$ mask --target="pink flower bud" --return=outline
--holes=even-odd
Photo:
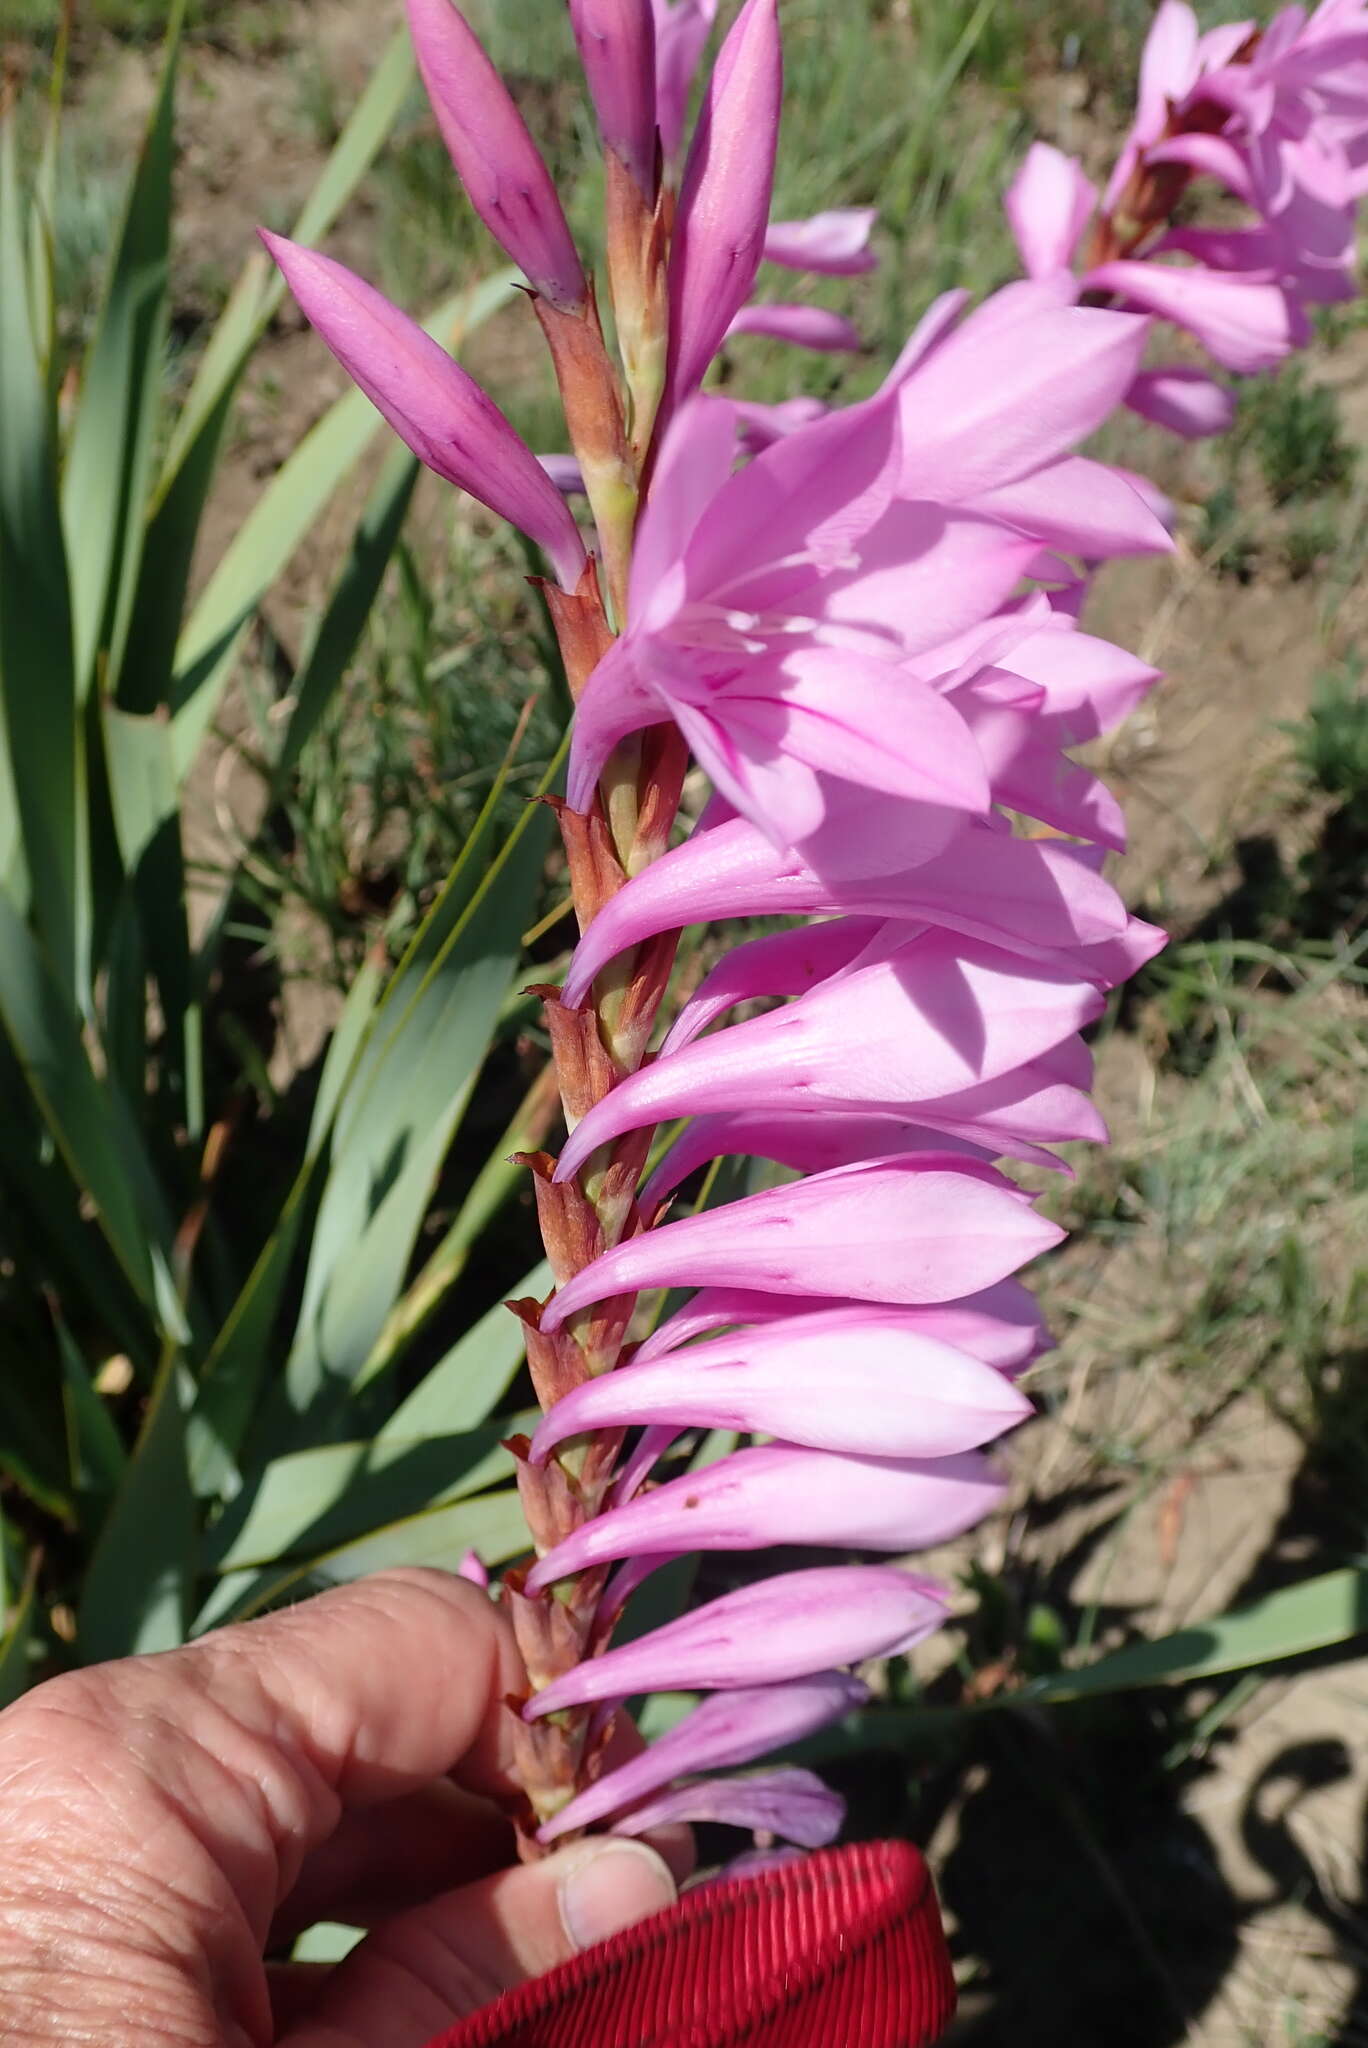
[[[930,1155],[869,1162],[824,1173],[650,1230],[603,1253],[559,1290],[542,1314],[542,1329],[551,1333],[582,1308],[616,1294],[659,1286],[728,1285],[788,1295],[845,1293],[861,1300],[911,1302],[947,1301],[993,1283],[1062,1239],[1063,1231],[1036,1214],[1021,1191],[990,1168]]]
[[[727,331],[727,337],[747,334],[764,336],[815,351],[857,353],[865,346],[862,338],[852,322],[843,315],[819,306],[800,304],[757,303],[743,307],[734,317]]]
[[[673,166],[680,155],[693,81],[716,16],[718,0],[651,0],[655,21],[657,116],[665,164]]]
[[[446,146],[476,212],[536,290],[561,311],[576,311],[585,303],[588,287],[552,178],[507,89],[467,22],[450,0],[407,0],[410,30],[423,81]]]
[[[571,20],[603,143],[627,167],[647,201],[653,198],[656,184],[656,63],[654,18],[650,0],[568,0]]]
[[[563,588],[573,591],[586,561],[584,546],[563,499],[536,458],[488,396],[433,338],[368,284],[338,262],[264,230],[260,233],[305,314],[351,377],[420,460],[536,541],[550,557]]]
[[[750,295],[761,257],[768,218],[779,124],[782,71],[776,0],[747,0],[723,46],[709,84],[690,151],[680,195],[670,261],[670,358],[666,400],[673,408],[696,389],[734,317]]]
[[[854,1456],[783,1445],[745,1448],[708,1466],[643,1493],[626,1504],[586,1522],[539,1560],[528,1579],[529,1590],[539,1591],[592,1566],[626,1556],[693,1550],[749,1551],[783,1544],[828,1545],[842,1549],[908,1552],[949,1541],[983,1518],[1000,1501],[1005,1484],[977,1450],[922,1461]]]
[[[634,1837],[668,1824],[720,1822],[772,1835],[808,1848],[823,1847],[836,1839],[845,1818],[845,1801],[808,1770],[789,1767],[741,1778],[699,1781],[662,1793],[614,1821],[611,1832]]]
[[[1019,1371],[1053,1345],[1035,1298],[1021,1282],[1010,1279],[951,1304],[895,1307],[881,1303],[878,1312],[909,1332],[967,1352],[1002,1372]],[[793,1307],[784,1297],[729,1288],[704,1288],[655,1331],[637,1350],[634,1363],[640,1367],[705,1333],[732,1325],[761,1327],[793,1318]],[[857,1304],[836,1299],[809,1298],[803,1305],[808,1312],[855,1309]]]
[[[1124,401],[1127,407],[1141,417],[1190,439],[1203,438],[1227,432],[1233,423],[1236,407],[1234,392],[1203,371],[1184,366],[1171,366],[1140,373],[1128,388]]]

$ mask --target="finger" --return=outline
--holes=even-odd
[[[448,1780],[439,1780],[413,1793],[382,1805],[352,1810],[344,1815],[335,1833],[306,1859],[297,1882],[277,1914],[271,1933],[272,1946],[322,1918],[364,1927],[503,1867],[516,1858],[512,1825],[491,1802],[462,1790]]]
[[[535,1863],[509,1869],[401,1915],[367,1938],[332,1974],[306,2020],[282,2040],[279,2048],[422,2048],[435,2034],[515,1986],[672,1904],[676,1895],[675,1883],[662,1859],[643,1843],[601,1838]]]
[[[429,1780],[457,1771],[481,1787],[507,1784],[509,1717],[502,1696],[521,1682],[521,1667],[505,1620],[486,1597],[465,1581],[431,1571],[398,1571],[362,1581],[270,1618],[224,1630],[184,1650],[73,1673],[34,1690],[0,1719],[0,1781],[9,1755],[43,1758],[47,1847],[65,1834],[75,1855],[87,1840],[104,1842],[112,1867],[142,1874],[152,1841],[183,1870],[197,1909],[179,1936],[219,1948],[228,1937],[224,1890],[259,1949],[274,1911],[293,1884],[306,1854],[333,1832],[345,1807],[407,1795]]]
[[[271,2007],[273,2041],[312,2011],[336,1966],[332,1964],[308,1962],[268,1963],[266,1975]]]

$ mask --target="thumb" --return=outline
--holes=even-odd
[[[674,1903],[676,1884],[664,1860],[645,1843],[597,1837],[534,1864],[515,1867],[441,1896],[377,1928],[334,1972],[306,2021],[282,2039],[279,2048],[422,2048],[433,2036],[514,1986]]]

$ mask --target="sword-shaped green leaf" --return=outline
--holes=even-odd
[[[85,698],[100,664],[104,692],[134,710],[150,710],[156,702],[154,689],[136,661],[126,689],[121,684],[121,668],[142,555],[153,472],[154,443],[166,371],[175,80],[185,0],[174,0],[168,23],[162,75],[114,251],[103,302],[82,373],[63,480],[62,515],[70,567],[78,697]]]
[[[84,1003],[89,891],[84,873],[85,813],[82,739],[75,700],[70,595],[58,496],[56,436],[49,384],[33,330],[14,133],[14,113],[0,120],[0,879],[22,914],[31,908],[61,988]]]
[[[198,1513],[188,1471],[186,1425],[194,1385],[175,1350],[168,1348],[154,1385],[141,1433],[92,1555],[78,1613],[78,1648],[83,1662],[174,1647],[185,1639],[196,1575]]]

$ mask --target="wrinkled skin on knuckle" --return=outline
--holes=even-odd
[[[214,1982],[221,1984],[228,2004],[223,2023],[255,2022],[260,2001],[256,1944],[233,1876],[247,1883],[266,1874],[259,1854],[228,1875],[206,1845],[206,1798],[215,1806],[214,1828],[240,1831],[245,1843],[259,1827],[255,1800],[224,1767],[186,1743],[172,1719],[178,1703],[141,1689],[134,1668],[115,1666],[96,1683],[86,1674],[71,1674],[38,1689],[0,1718],[0,1824],[6,1847],[0,1866],[0,2045],[59,2042],[217,2044],[227,2037],[215,2014]],[[272,1899],[262,1898],[259,1918],[268,1921]]]

